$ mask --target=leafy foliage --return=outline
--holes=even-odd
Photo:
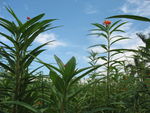
[[[10,35],[0,32],[0,36],[1,35],[6,38],[10,42],[12,46],[11,46],[0,41],[1,47],[0,53],[5,60],[5,62],[0,62],[0,64],[6,71],[7,69],[7,74],[0,77],[4,78],[4,82],[1,88],[1,89],[5,95],[6,94],[10,96],[4,96],[6,101],[5,103],[8,103],[10,99],[12,103],[16,102],[18,104],[14,104],[12,108],[10,105],[11,111],[13,113],[18,113],[22,112],[23,113],[27,111],[21,107],[17,105],[21,103],[22,102],[24,102],[32,105],[33,103],[26,101],[27,98],[31,98],[32,92],[28,91],[30,90],[34,90],[29,86],[35,82],[32,81],[36,78],[30,74],[29,69],[30,64],[34,61],[35,57],[36,57],[44,51],[44,49],[40,49],[44,46],[51,42],[51,41],[41,45],[31,50],[29,48],[37,36],[41,33],[53,28],[50,23],[56,19],[39,20],[45,15],[41,14],[23,23],[20,21],[11,8],[7,8],[8,11],[18,23],[12,22],[3,18],[0,18],[0,26],[7,30],[8,31]],[[5,88],[4,92],[3,88]]]
[[[22,23],[11,8],[7,8],[8,12],[12,15],[15,20],[14,22],[0,17],[0,26],[9,32],[5,33],[0,30],[0,35],[6,38],[10,42],[8,43],[0,42],[0,113],[149,113],[150,109],[150,40],[150,36],[139,33],[136,35],[142,40],[145,45],[143,46],[139,46],[138,50],[124,49],[113,49],[113,46],[120,41],[129,38],[116,34],[120,32],[125,33],[120,27],[127,23],[125,22],[117,21],[113,23],[107,20],[102,24],[97,23],[91,24],[97,28],[92,30],[92,34],[104,39],[106,43],[97,44],[90,47],[99,47],[104,49],[104,53],[97,53],[93,51],[90,51],[89,62],[90,66],[83,68],[77,68],[77,62],[75,57],[71,57],[66,64],[58,57],[54,55],[56,65],[49,64],[36,57],[46,49],[41,49],[52,41],[50,41],[35,48],[30,48],[38,35],[48,30],[53,29],[52,22],[56,19],[51,19],[41,20],[44,15],[43,13],[33,18],[29,18],[25,23]],[[135,53],[132,57],[133,63],[131,62],[126,63],[126,60],[121,60],[115,56],[124,52],[125,51],[129,51]],[[149,21],[149,18],[142,17],[131,15],[122,15],[111,17],[112,18],[128,18],[145,21]],[[29,68],[35,59],[42,65],[32,70]],[[46,67],[49,71],[49,75],[46,75],[42,72],[36,72],[42,67]],[[98,64],[100,59],[105,62]],[[104,69],[104,71],[99,71],[99,69]]]
[[[45,65],[50,71],[50,78],[52,81],[52,93],[51,97],[55,97],[56,98],[51,98],[52,100],[57,106],[55,109],[55,112],[62,113],[68,112],[67,111],[67,106],[68,106],[70,101],[74,99],[76,95],[78,95],[83,89],[87,87],[87,86],[80,88],[79,88],[75,90],[72,89],[78,81],[89,74],[89,73],[102,66],[103,65],[98,65],[94,67],[88,67],[80,69],[77,69],[76,66],[76,61],[75,57],[73,57],[65,64],[62,62],[60,58],[58,58],[55,54],[55,59],[59,68],[56,67],[50,64],[44,63],[43,61],[39,60],[39,62]],[[83,74],[80,74],[81,73]],[[76,76],[77,75],[79,76]]]

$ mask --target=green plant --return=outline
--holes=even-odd
[[[6,8],[13,17],[15,21],[10,21],[0,17],[0,27],[7,30],[7,34],[0,31],[0,35],[6,38],[10,42],[8,43],[0,42],[0,70],[0,94],[0,113],[149,113],[150,109],[150,90],[149,86],[150,82],[150,37],[140,33],[136,35],[142,40],[145,45],[143,46],[139,46],[138,50],[124,49],[113,49],[114,44],[121,40],[128,39],[127,37],[121,36],[117,32],[125,32],[119,28],[127,22],[123,22],[117,21],[113,23],[107,20],[102,24],[96,23],[92,24],[97,28],[92,30],[92,34],[105,39],[104,44],[98,44],[90,47],[100,47],[106,50],[102,53],[97,53],[93,51],[90,51],[89,61],[90,66],[81,69],[77,68],[76,58],[72,57],[66,64],[62,62],[62,60],[55,55],[56,64],[54,65],[46,63],[36,57],[44,51],[43,47],[49,43],[48,42],[35,48],[30,48],[37,36],[41,33],[54,28],[51,25],[55,19],[41,20],[44,15],[43,13],[33,18],[27,17],[27,20],[24,24],[20,21],[11,8]],[[122,60],[115,56],[127,50],[135,53],[133,57],[134,63],[130,62],[126,66],[126,59]],[[145,21],[149,22],[149,18],[131,15],[119,15],[114,18],[128,18]],[[30,70],[30,66],[36,58],[42,65],[34,70]],[[40,72],[35,73],[37,70],[44,66],[49,69],[49,75],[44,75],[44,73]],[[104,60],[103,64],[99,65],[98,66],[99,60]],[[102,67],[103,71],[99,71]]]
[[[26,101],[30,93],[29,93],[28,89],[30,85],[34,83],[34,81],[32,81],[36,78],[31,74],[35,71],[29,72],[29,67],[30,65],[37,56],[45,50],[41,48],[53,41],[50,41],[39,46],[31,50],[29,48],[32,44],[36,37],[41,33],[51,29],[55,27],[52,27],[50,23],[56,19],[51,19],[41,20],[41,19],[44,15],[45,14],[41,14],[31,19],[29,19],[24,23],[21,22],[15,14],[11,8],[7,8],[8,12],[12,15],[16,22],[10,21],[3,18],[0,18],[0,26],[7,30],[10,34],[6,34],[0,31],[0,35],[6,38],[11,43],[10,45],[2,42],[3,41],[0,41],[1,47],[0,53],[5,60],[5,62],[0,62],[0,66],[1,66],[6,70],[9,75],[8,78],[4,76],[11,81],[12,85],[9,90],[8,89],[10,95],[11,94],[9,98],[6,98],[6,101],[7,101],[11,100],[13,105],[12,110],[9,112],[14,113],[24,113],[28,112],[22,107],[18,105],[19,103],[24,102],[28,104],[32,101]],[[7,103],[8,102],[1,102],[3,103]],[[17,102],[16,103],[16,104],[13,103]]]
[[[95,52],[91,50],[89,53],[91,55],[88,56],[89,62],[88,63],[93,67],[95,67],[97,64],[100,57],[98,55],[100,54],[97,52]],[[94,78],[96,77],[101,74],[99,73],[101,72],[97,72],[97,70],[95,70],[88,76],[92,79],[96,79]]]
[[[56,111],[54,112],[62,113],[66,113],[68,109],[69,102],[77,95],[86,88],[84,87],[80,88],[75,90],[74,87],[76,83],[84,77],[86,76],[93,71],[98,68],[102,66],[103,65],[98,65],[94,67],[94,68],[90,66],[90,67],[79,69],[76,68],[76,61],[75,57],[72,57],[65,65],[61,60],[61,59],[56,56],[54,56],[57,63],[58,67],[56,67],[52,65],[45,63],[40,60],[38,61],[41,63],[45,65],[50,71],[50,78],[52,81],[52,86],[53,84],[52,91],[52,97],[54,98],[51,98],[56,107]]]
[[[117,21],[112,24],[111,25],[111,21],[104,21],[104,24],[95,23],[93,24],[96,28],[91,31],[93,31],[95,32],[91,34],[93,35],[97,35],[95,36],[101,37],[105,39],[106,39],[106,44],[98,44],[91,46],[90,45],[90,49],[92,47],[100,47],[104,49],[105,50],[104,55],[100,57],[103,60],[107,63],[106,66],[107,73],[106,76],[107,77],[106,82],[107,98],[108,103],[109,103],[110,91],[110,78],[112,74],[113,70],[115,70],[116,64],[120,63],[119,58],[117,58],[113,59],[115,55],[122,53],[123,49],[112,49],[112,46],[119,41],[126,39],[130,39],[127,37],[126,37],[119,35],[115,35],[114,37],[114,33],[119,32],[125,32],[119,28],[128,22],[124,22],[119,24],[120,20],[118,21]]]

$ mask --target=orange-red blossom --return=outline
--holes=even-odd
[[[107,20],[106,20],[102,23],[105,25],[110,25],[111,23],[111,21]]]

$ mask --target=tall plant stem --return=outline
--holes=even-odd
[[[109,101],[110,91],[109,83],[110,69],[110,34],[108,30],[107,32],[107,37],[108,35],[107,40],[107,76],[106,74],[107,78],[106,85],[107,89],[106,87],[107,93],[107,98]]]
[[[62,101],[60,111],[60,113],[65,113],[66,103],[66,99],[67,89],[65,89],[64,92]]]
[[[22,87],[21,86],[21,85],[23,81],[22,80],[22,75],[23,77],[22,73],[23,75],[20,63],[20,59],[21,57],[20,53],[18,49],[16,49],[16,56],[15,65],[15,69],[16,81],[14,89],[14,96],[13,100],[16,101],[21,101],[21,96],[20,98],[22,91],[26,90],[24,88]],[[18,110],[20,109],[18,105],[14,105],[13,108],[13,113],[17,113],[22,112]]]
[[[60,109],[60,113],[64,113],[64,107],[65,109],[64,104],[63,102]]]

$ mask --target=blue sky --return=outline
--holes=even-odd
[[[26,21],[27,16],[31,17],[31,18],[41,13],[45,13],[46,14],[44,18],[59,19],[52,24],[55,26],[63,25],[62,27],[54,29],[45,33],[41,34],[34,43],[34,47],[47,41],[52,40],[57,40],[50,46],[45,47],[47,50],[40,55],[39,58],[48,63],[55,63],[53,56],[55,54],[61,58],[65,63],[70,57],[74,56],[77,58],[77,62],[79,67],[84,67],[88,65],[86,56],[89,56],[87,48],[92,45],[97,44],[102,42],[100,38],[88,36],[90,30],[94,28],[90,23],[102,23],[106,17],[118,14],[133,14],[145,16],[150,17],[150,0],[0,0],[0,16],[11,20],[9,13],[5,10],[4,6],[8,5],[12,7],[15,12],[22,21]],[[129,41],[120,42],[116,47],[131,48],[135,48],[139,45],[142,45],[142,42],[136,38],[135,33],[140,32],[148,33],[150,29],[149,25],[146,23],[129,20],[129,23],[122,28],[122,29],[126,31],[125,35],[132,36],[132,39]],[[97,48],[94,48],[95,51],[101,52],[101,49]],[[7,41],[1,37],[1,41]],[[35,67],[35,64],[32,65]],[[47,72],[45,68],[45,72]],[[111,20],[114,21],[116,20]]]

